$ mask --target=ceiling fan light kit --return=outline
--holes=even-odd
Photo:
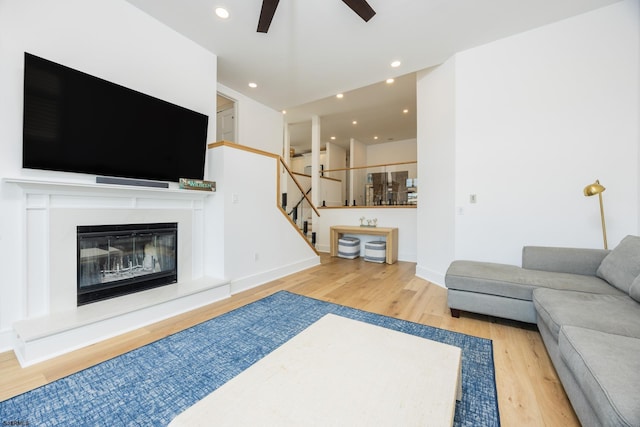
[[[279,3],[279,0],[263,0],[257,28],[257,32],[267,33],[272,21]],[[367,23],[376,13],[366,0],[341,0]]]

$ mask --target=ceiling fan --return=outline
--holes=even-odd
[[[275,13],[277,7],[279,3],[279,0],[263,0],[260,16],[257,29],[257,32],[267,33]],[[366,0],[341,0],[366,22],[368,22],[376,13],[367,2]]]

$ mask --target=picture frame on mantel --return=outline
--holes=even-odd
[[[183,189],[214,192],[216,191],[216,182],[197,179],[181,178],[179,180],[179,188]]]

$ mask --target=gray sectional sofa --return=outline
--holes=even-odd
[[[459,316],[462,310],[537,324],[547,350],[577,415],[584,426],[640,426],[640,236],[628,236],[612,251],[574,248],[524,247],[522,257],[522,267],[473,261],[453,261],[445,276],[448,295],[448,304],[453,316]]]

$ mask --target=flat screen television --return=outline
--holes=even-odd
[[[203,179],[206,151],[208,116],[30,54],[25,52],[23,135],[23,168],[83,173],[114,177],[176,182],[181,178]]]

